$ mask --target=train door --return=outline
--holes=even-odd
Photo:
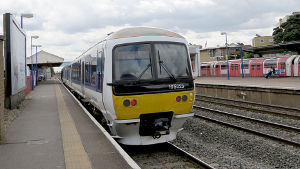
[[[278,60],[278,64],[279,76],[286,76],[286,62],[288,58],[286,57],[282,57],[284,58],[279,58]]]
[[[210,67],[211,63],[208,63],[206,67],[207,76],[209,76],[210,78],[211,74]]]
[[[294,76],[299,77],[300,77],[300,56],[299,55],[295,58],[294,63],[294,69],[293,67],[294,71]]]
[[[220,65],[220,76],[222,77],[226,76],[227,68],[227,63],[225,62],[221,62]]]
[[[232,74],[234,70],[233,62],[229,62],[229,73],[230,71],[229,75],[232,76],[234,75]]]
[[[205,69],[206,67],[207,66],[203,63],[201,63],[200,70],[201,76],[204,77],[206,73]]]
[[[257,61],[257,67],[256,76],[259,77],[263,76],[263,61],[265,61],[261,59]]]
[[[297,55],[295,55],[290,57],[289,57],[286,62],[286,76],[292,76],[290,77],[294,76],[295,73],[294,68],[296,66],[294,66],[296,62]]]
[[[238,78],[241,74],[241,70],[240,72],[241,66],[241,61],[238,61],[236,64],[236,75]]]
[[[100,110],[103,114],[105,117],[106,111],[104,106],[103,97],[103,86],[104,70],[104,57],[103,50],[99,51],[97,51],[97,65],[96,69],[97,73],[96,86],[96,91],[100,94],[97,94],[97,97]]]
[[[212,77],[215,76],[215,65],[214,67],[215,63],[213,61],[210,65],[210,69],[209,67],[210,73]]]
[[[103,59],[102,61],[103,56],[102,58],[103,52],[101,51],[97,53],[97,76],[98,74],[97,78],[98,76],[97,81],[97,91],[100,93],[104,92],[103,91],[103,72],[102,68],[104,67],[103,64]]]
[[[295,72],[297,71],[299,73],[296,75],[300,77],[300,56],[298,56],[297,66],[296,69],[298,69]],[[298,71],[297,71],[298,70]]]
[[[216,65],[216,76],[219,77],[221,76],[220,71],[221,66],[221,62],[217,62]]]
[[[244,75],[245,76],[249,76],[249,72],[250,74],[249,69],[249,60],[243,60],[243,68],[242,67],[240,63],[240,74],[242,77],[242,72]],[[243,69],[243,73],[242,70],[242,68]]]
[[[84,96],[84,91],[85,77],[85,64],[84,59],[82,59],[81,64],[81,84],[80,82],[81,88],[81,92]]]
[[[251,60],[250,63],[250,76],[253,77],[255,76],[255,70],[256,64],[256,60]]]

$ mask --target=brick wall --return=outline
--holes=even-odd
[[[3,56],[3,37],[4,36],[0,35],[0,142],[5,140],[5,133],[4,116],[4,100],[5,96],[4,79],[4,70],[3,66],[4,61]]]

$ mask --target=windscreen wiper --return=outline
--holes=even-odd
[[[160,58],[159,49],[158,51],[158,56],[159,60],[160,72],[161,74],[161,67],[163,67],[163,68],[171,78],[172,79],[175,81],[177,81],[177,80],[173,74],[172,74],[164,63]]]
[[[135,81],[135,83],[137,83],[148,69],[153,65],[151,63],[147,65],[147,66],[143,71],[138,77]]]

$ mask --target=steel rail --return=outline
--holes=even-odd
[[[181,154],[182,154],[187,157],[191,160],[198,164],[204,169],[212,169],[214,168],[205,162],[197,158],[191,154],[184,150],[169,142],[167,142],[168,146],[174,149]]]
[[[216,113],[223,114],[230,116],[239,118],[244,119],[255,122],[257,122],[270,125],[275,126],[279,128],[282,128],[295,131],[298,132],[300,132],[300,128],[295,127],[281,124],[267,121],[254,118],[249,117],[236,114],[230,113],[224,111],[216,110],[212,109],[199,106],[195,105],[192,107],[196,107],[195,108],[204,110],[209,111]]]
[[[278,115],[283,117],[287,117],[295,119],[300,119],[300,113],[297,115],[290,114],[277,112],[269,110],[260,109],[252,108],[247,106],[241,105],[236,105],[231,103],[227,103],[216,101],[217,100],[221,100],[234,102],[246,104],[250,104],[255,105],[253,104],[260,106],[265,106],[262,104],[250,103],[242,101],[229,99],[218,98],[203,96],[196,96],[199,97],[205,97],[211,99],[215,99],[213,100],[207,100],[200,98],[195,98],[195,100],[207,102],[218,104],[226,106],[234,107],[239,109],[243,109],[255,111],[260,113],[264,113]],[[296,110],[292,108],[292,109],[287,108],[286,110],[290,110],[294,111]],[[277,108],[274,105],[273,109]],[[280,109],[283,109],[283,107],[280,107]]]
[[[300,109],[299,108],[289,107],[279,105],[267,104],[260,103],[248,101],[242,100],[238,100],[223,98],[210,96],[198,94],[195,94],[195,96],[199,96],[204,97],[215,99],[225,100],[238,102],[250,104],[262,106],[273,108],[286,110],[286,109],[295,111],[300,113]]]
[[[278,137],[261,132],[250,129],[243,127],[235,125],[229,123],[214,119],[203,116],[196,114],[195,113],[194,117],[199,118],[201,118],[215,123],[220,124],[233,128],[237,129],[251,133],[267,138],[271,139],[275,141],[282,142],[296,147],[300,147],[300,143],[288,140]]]

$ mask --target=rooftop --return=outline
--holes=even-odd
[[[31,65],[31,64],[33,61],[33,64],[36,64],[36,54],[37,54],[37,64],[39,64],[41,66],[45,66],[52,67],[59,66],[63,63],[64,59],[64,58],[58,56],[47,52],[42,50],[31,56],[26,58],[26,61],[27,65]],[[32,59],[32,62],[31,61],[31,57]]]

